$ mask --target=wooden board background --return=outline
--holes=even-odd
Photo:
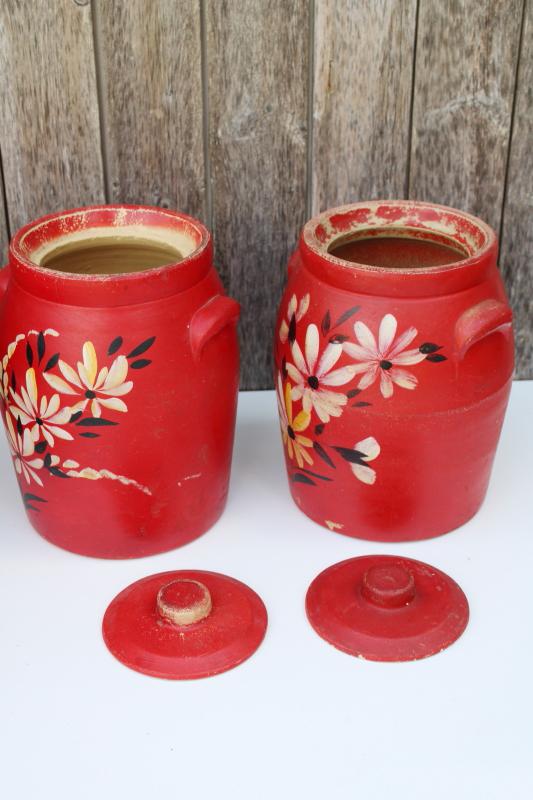
[[[9,235],[28,220],[53,210],[99,202],[138,202],[178,208],[203,219],[214,231],[217,263],[228,290],[242,302],[242,388],[265,388],[272,385],[270,352],[274,314],[282,290],[287,257],[307,216],[329,206],[374,197],[410,197],[447,203],[481,215],[500,232],[502,269],[515,313],[517,341],[517,377],[533,378],[533,0],[255,0],[4,0],[0,5],[0,248],[4,260]]]

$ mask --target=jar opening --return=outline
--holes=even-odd
[[[149,230],[142,236],[128,235],[127,231],[111,236],[106,229],[95,229],[87,232],[86,236],[72,240],[69,236],[61,237],[42,252],[33,255],[33,259],[38,265],[47,269],[76,274],[99,275],[113,275],[137,272],[177,263],[183,259],[183,254],[169,243],[150,238]]]
[[[491,229],[480,220],[470,215],[452,208],[413,201],[371,201],[329,210],[309,221],[304,228],[303,237],[309,247],[317,253],[349,266],[346,262],[363,267],[376,268],[383,265],[369,261],[358,261],[355,256],[357,252],[372,254],[380,260],[378,254],[380,250],[389,254],[383,267],[409,269],[408,263],[393,264],[391,260],[395,247],[401,251],[410,250],[417,269],[451,265],[479,255],[491,246],[495,238]],[[391,243],[392,238],[408,241]],[[453,254],[442,248],[453,249]],[[441,256],[445,261],[439,260],[438,250]],[[424,260],[435,262],[423,264]],[[364,246],[361,240],[368,240]]]
[[[358,264],[389,269],[420,269],[456,263],[468,257],[469,253],[452,238],[433,232],[408,228],[403,229],[384,227],[362,229],[354,233],[334,238],[327,248],[328,253],[341,260]]]
[[[194,253],[202,241],[201,233],[192,225],[162,212],[154,214],[154,219],[146,219],[146,213],[136,214],[135,209],[118,208],[111,209],[83,209],[55,216],[52,225],[48,219],[38,221],[27,229],[18,242],[18,246],[25,259],[38,267],[79,276],[88,275],[124,275],[176,264]]]

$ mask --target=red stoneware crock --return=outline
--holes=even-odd
[[[371,201],[328,210],[305,224],[298,248],[290,260],[288,283],[279,311],[275,336],[275,377],[284,450],[292,496],[301,510],[322,526],[350,536],[389,542],[433,537],[457,528],[476,513],[485,495],[510,390],[513,367],[512,316],[497,267],[497,237],[490,227],[476,217],[447,207],[410,201]]]
[[[0,330],[0,407],[26,511],[33,526],[46,539],[72,552],[106,558],[140,557],[178,547],[207,531],[224,509],[228,489],[238,385],[237,303],[226,296],[213,265],[211,235],[201,223],[179,212],[140,206],[101,206],[72,210],[44,217],[23,227],[11,241],[8,267],[1,271]]]

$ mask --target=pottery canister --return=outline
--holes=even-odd
[[[320,214],[305,225],[297,249],[289,263],[288,284],[281,303],[275,331],[275,379],[284,451],[291,493],[300,509],[318,523],[341,534],[375,540],[396,541],[433,537],[459,527],[477,512],[485,495],[510,390],[513,367],[512,315],[497,267],[497,237],[491,228],[479,219],[455,209],[411,201],[372,201],[336,208]],[[373,264],[356,253],[379,253]]]
[[[8,266],[0,272],[0,404],[11,454],[28,517],[37,531],[52,543],[81,554],[109,558],[139,557],[172,549],[199,536],[215,522],[224,508],[228,489],[238,386],[237,302],[225,296],[213,263],[211,236],[203,224],[179,212],[140,206],[101,206],[72,210],[46,216],[25,226],[12,238]]]

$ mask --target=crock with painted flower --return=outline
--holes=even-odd
[[[303,512],[330,530],[372,540],[397,541],[437,536],[460,526],[477,511],[485,495],[510,389],[513,367],[512,316],[497,267],[497,238],[489,226],[471,215],[447,207],[410,201],[371,201],[329,210],[307,222],[289,266],[288,284],[280,307],[275,336],[276,389],[286,464],[292,496]]]
[[[8,265],[0,274],[0,405],[11,455],[29,519],[38,532],[53,543],[77,553],[110,558],[137,557],[172,549],[200,535],[216,521],[223,509],[228,489],[238,385],[237,303],[225,295],[212,261],[211,235],[201,223],[181,213],[141,206],[100,206],[67,211],[42,218],[23,227],[11,241]]]

